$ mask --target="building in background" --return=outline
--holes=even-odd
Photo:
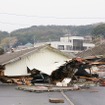
[[[95,43],[94,45],[91,41],[91,40],[90,36],[87,40],[87,37],[78,36],[74,36],[66,35],[64,37],[60,37],[60,41],[52,41],[48,42],[40,43],[35,44],[36,47],[36,45],[45,44],[46,43],[51,45],[51,46],[60,50],[67,53],[72,53],[70,52],[76,53],[80,52],[84,50],[88,50],[87,49],[95,47]]]

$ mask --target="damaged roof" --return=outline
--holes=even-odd
[[[11,53],[6,53],[0,56],[0,65],[4,65],[8,63],[13,62],[22,58],[23,57],[27,56],[32,53],[39,52],[37,51],[41,50],[45,48],[48,48],[52,50],[65,56],[69,58],[73,58],[71,54],[71,56],[64,53],[54,48],[47,44],[48,45],[45,45],[37,47],[29,48],[24,50],[18,51]]]
[[[85,58],[89,56],[103,55],[105,55],[105,42],[93,48],[91,48],[89,49],[76,54],[76,56],[80,57]]]

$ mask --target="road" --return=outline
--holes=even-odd
[[[65,105],[69,105],[68,101],[64,98],[60,92],[47,92],[41,93],[29,92],[15,89],[16,87],[17,86],[5,85],[0,85],[0,105],[51,105],[53,104],[49,102],[49,98],[59,98],[64,99],[64,103],[58,103],[58,105],[63,105],[61,104]]]
[[[103,87],[98,87],[87,90],[71,91],[64,92],[64,95],[62,93],[60,92],[48,92],[40,93],[30,92],[19,90],[16,89],[16,86],[8,85],[4,84],[0,84],[0,105],[54,105],[52,104],[56,105],[54,103],[53,104],[49,102],[49,98],[60,98],[64,99],[64,103],[58,103],[57,105],[70,105],[69,100],[65,100],[67,99],[63,96],[65,95],[67,98],[71,100],[74,104],[75,105],[105,105],[105,88]]]
[[[66,92],[65,93],[70,100],[75,104],[73,105],[105,105],[105,87],[94,87],[92,88],[91,88],[87,90],[72,91]]]

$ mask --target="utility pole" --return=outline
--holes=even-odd
[[[11,36],[9,32],[9,52],[11,49]]]
[[[35,34],[34,36],[34,47],[35,45]]]

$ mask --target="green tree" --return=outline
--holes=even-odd
[[[4,52],[3,48],[0,48],[0,55],[4,54]]]
[[[95,36],[101,36],[105,37],[105,24],[100,24],[94,28],[92,34]]]

